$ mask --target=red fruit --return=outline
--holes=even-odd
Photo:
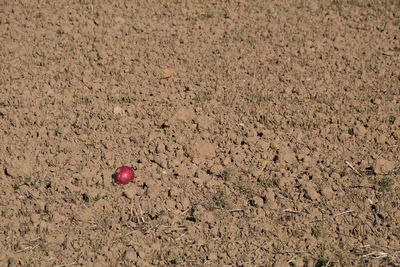
[[[134,172],[132,168],[126,166],[122,166],[117,169],[113,175],[114,180],[118,183],[121,184],[125,184],[133,180],[134,178]]]

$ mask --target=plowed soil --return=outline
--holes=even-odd
[[[400,264],[400,2],[396,0],[199,1],[195,0],[173,1],[87,1],[22,1],[0,2],[0,266],[227,266],[371,266]],[[135,180],[125,185],[114,184],[111,174],[121,165],[132,166],[135,171]]]

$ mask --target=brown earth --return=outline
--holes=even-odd
[[[396,0],[195,1],[33,1],[24,0],[0,2],[0,115],[1,136],[0,151],[0,205],[0,266],[111,266],[156,265],[225,266],[324,266],[400,264],[400,2]],[[110,175],[121,165],[134,166],[137,179],[126,185],[115,185]]]

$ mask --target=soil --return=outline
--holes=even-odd
[[[0,206],[0,266],[127,266],[174,265],[195,266],[373,266],[400,263],[400,1],[394,0],[201,1],[87,1],[21,1],[0,2]],[[112,179],[113,172],[121,165],[133,166],[136,180],[124,185],[115,184]]]

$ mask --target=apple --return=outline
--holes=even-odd
[[[121,184],[125,184],[133,180],[134,178],[134,173],[133,169],[127,166],[122,166],[118,168],[117,168],[114,174],[113,175],[114,180],[118,183]]]

